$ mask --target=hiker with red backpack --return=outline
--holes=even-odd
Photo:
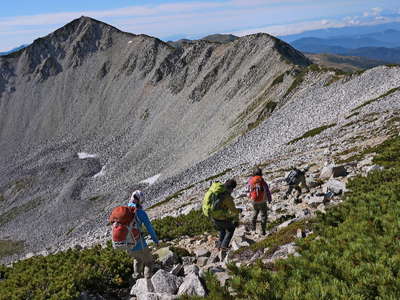
[[[120,206],[114,209],[110,217],[110,221],[113,225],[112,236],[114,248],[127,250],[129,255],[134,258],[133,269],[134,267],[134,273],[132,277],[136,279],[144,277],[146,278],[150,278],[152,274],[153,264],[153,258],[150,250],[140,229],[144,224],[153,241],[158,245],[159,241],[157,235],[148,217],[147,213],[143,210],[142,205],[144,201],[144,194],[138,190],[133,192],[127,206]]]
[[[272,200],[270,191],[268,185],[265,181],[262,176],[262,170],[258,167],[253,170],[252,176],[249,178],[248,185],[248,196],[253,202],[254,213],[252,219],[251,230],[255,231],[256,227],[257,219],[260,212],[261,212],[261,227],[262,235],[266,235],[267,215],[267,200],[270,204]]]

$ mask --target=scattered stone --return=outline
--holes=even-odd
[[[218,251],[215,251],[211,252],[211,253],[207,262],[207,264],[212,264],[218,262],[219,262]]]
[[[309,198],[306,201],[307,204],[312,207],[319,207],[317,206],[324,202],[324,197],[318,196],[313,196]]]
[[[199,268],[197,265],[193,264],[194,265],[185,265],[184,268],[184,273],[185,275],[189,275],[191,273],[199,274],[200,269]]]
[[[377,165],[374,165],[366,167],[365,171],[367,174],[371,172],[380,171],[384,170],[384,167]]]
[[[332,179],[330,179],[325,185],[326,192],[330,191],[334,193],[335,195],[339,195],[346,191],[346,185],[345,183],[338,180]]]
[[[221,286],[225,286],[226,282],[230,279],[230,275],[229,277],[228,273],[224,272],[219,272],[215,274],[216,277],[219,282],[220,282]]]
[[[286,221],[278,226],[277,227],[278,231],[279,230],[286,227],[294,222],[298,221],[298,218],[295,218],[291,219],[287,221]]]
[[[190,273],[192,274],[187,275],[182,283],[179,288],[178,295],[182,295],[199,296],[204,297],[206,294],[205,288],[204,288],[202,283],[198,275],[194,273]]]
[[[200,267],[202,267],[206,265],[208,261],[208,257],[199,257],[197,260],[197,265]]]
[[[278,259],[287,258],[288,256],[288,255],[296,253],[296,248],[295,243],[290,243],[279,247],[279,249],[271,256],[271,260],[273,261]]]
[[[298,238],[302,238],[306,235],[304,234],[303,236],[303,232],[301,228],[298,228],[297,230],[296,237]]]
[[[196,262],[196,258],[192,256],[187,256],[180,258],[182,259],[182,263],[185,267],[185,265],[190,265],[195,263]]]
[[[209,257],[211,253],[210,252],[209,250],[202,248],[204,249],[198,249],[194,251],[196,252],[194,252],[197,258],[198,257]]]

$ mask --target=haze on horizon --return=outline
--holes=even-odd
[[[94,18],[114,26],[121,30],[138,34],[144,33],[165,40],[176,40],[182,38],[196,39],[213,33],[229,33],[241,36],[258,32],[264,32],[277,36],[289,35],[317,29],[372,25],[393,22],[400,22],[400,7],[397,0],[384,0],[380,1],[364,0],[337,0],[333,1],[289,0],[219,0],[215,1],[171,0],[159,0],[137,1],[120,0],[110,1],[103,0],[93,1],[78,1],[74,0],[61,2],[48,0],[36,1],[24,0],[4,3],[0,12],[0,52],[9,50],[23,44],[31,43],[35,39],[48,34],[76,18],[83,15]]]

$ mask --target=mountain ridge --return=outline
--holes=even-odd
[[[4,233],[13,231],[13,223],[25,218],[29,225],[23,225],[21,239],[30,240],[29,247],[41,247],[34,241],[62,243],[71,227],[77,228],[76,235],[92,222],[85,219],[92,208],[94,214],[102,214],[105,209],[135,187],[147,187],[140,181],[160,173],[165,181],[175,188],[173,176],[206,159],[233,135],[239,135],[261,113],[268,115],[272,112],[263,106],[284,96],[283,86],[289,86],[294,78],[291,74],[294,69],[303,68],[312,63],[303,54],[277,39],[266,34],[249,35],[226,44],[198,41],[177,49],[158,39],[143,35],[127,34],[103,23],[82,16],[17,53],[0,58],[0,66],[3,71],[0,75],[0,192],[6,199],[0,209],[0,215],[5,216],[12,209],[32,207],[29,215],[24,211],[14,220],[3,225]],[[49,221],[64,220],[55,228],[34,217],[35,213],[48,214]],[[275,88],[271,83],[284,72],[288,72],[287,80]],[[98,196],[102,204],[99,208],[90,200]],[[79,159],[81,151],[90,154],[88,159]],[[38,228],[37,232],[28,233],[30,225]],[[165,191],[159,190],[153,197],[161,197]],[[240,117],[244,120],[232,126]],[[103,170],[103,176],[94,176]],[[94,222],[99,226],[102,218]],[[259,97],[257,105],[252,101]]]

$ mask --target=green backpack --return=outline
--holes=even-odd
[[[220,209],[223,198],[223,197],[220,196],[226,192],[226,190],[223,184],[219,182],[214,182],[211,186],[208,191],[207,191],[203,200],[202,206],[203,214],[208,217],[212,216],[215,211]]]

